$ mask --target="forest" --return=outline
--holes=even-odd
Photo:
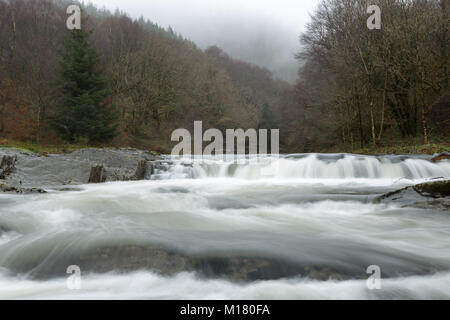
[[[65,0],[0,0],[0,141],[29,141],[42,145],[78,144],[83,145],[133,147],[168,153],[173,145],[170,140],[171,132],[178,128],[193,129],[193,122],[201,119],[205,128],[280,129],[280,150],[285,153],[304,152],[351,152],[370,147],[441,144],[448,147],[450,132],[448,33],[448,0],[323,0],[313,14],[305,32],[299,36],[299,51],[296,57],[299,63],[298,79],[294,84],[277,79],[267,69],[234,59],[216,45],[203,50],[171,28],[165,29],[143,18],[133,19],[119,10],[113,13],[90,5],[82,6],[82,32],[66,30],[67,8],[72,3]],[[382,30],[369,30],[366,25],[368,15],[366,9],[371,3],[382,7]]]
[[[408,141],[412,144],[449,143],[450,134],[449,63],[448,48],[449,8],[447,0],[325,0],[319,6],[301,39],[305,49],[296,56],[302,64],[296,89],[301,99],[305,114],[306,134],[312,146],[320,146],[327,149],[334,145],[351,146],[351,150],[365,147],[404,143]],[[380,30],[370,30],[366,24],[369,16],[366,10],[370,5],[378,5],[382,10]]]

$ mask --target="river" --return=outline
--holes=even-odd
[[[427,157],[328,155],[312,154],[243,159],[237,163],[214,158],[204,160],[170,159],[161,162],[149,180],[85,185],[74,191],[49,190],[47,194],[13,195],[0,193],[0,299],[450,299],[450,213],[443,208],[405,206],[399,203],[373,201],[382,194],[432,179],[450,179],[450,162],[431,163]],[[72,264],[81,268],[81,289],[72,291],[67,286],[67,269]],[[378,266],[381,271],[381,288],[372,290],[367,286],[368,266]]]

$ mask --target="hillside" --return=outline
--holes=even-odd
[[[166,30],[154,23],[143,19],[135,20],[120,12],[112,13],[89,6],[83,9],[83,29],[91,32],[90,43],[100,56],[98,68],[105,77],[110,95],[107,102],[111,112],[118,113],[117,124],[120,133],[109,145],[148,148],[162,152],[169,152],[171,148],[170,138],[172,131],[178,128],[192,129],[194,120],[202,120],[205,128],[257,128],[270,122],[271,127],[279,129],[282,111],[292,106],[285,99],[291,94],[291,85],[274,78],[268,70],[230,58],[217,47],[203,51],[170,28]],[[20,0],[8,1],[0,0],[0,104],[0,136],[8,139],[35,142],[39,144],[59,144],[64,142],[53,128],[50,121],[61,103],[61,55],[64,39],[69,32],[65,28],[67,16],[65,11],[69,3],[65,1],[37,0]],[[81,139],[77,144],[90,143]]]

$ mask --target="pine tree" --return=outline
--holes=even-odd
[[[69,32],[68,36],[64,39],[63,48],[60,61],[62,86],[61,89],[61,99],[54,116],[53,123],[55,128],[61,135],[63,139],[72,143],[80,142],[81,139],[87,139],[90,144],[107,142],[113,139],[117,133],[117,127],[113,125],[117,117],[116,113],[108,106],[107,101],[109,94],[105,81],[97,67],[99,59],[98,55],[95,50],[89,43],[89,33],[83,30],[74,30]]]

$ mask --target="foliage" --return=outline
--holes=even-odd
[[[213,46],[204,51],[172,29],[167,30],[143,18],[133,19],[118,11],[114,13],[88,5],[83,7],[82,30],[92,30],[88,45],[64,50],[66,7],[73,2],[62,0],[0,0],[0,136],[43,144],[58,144],[63,139],[91,143],[103,143],[113,136],[113,110],[117,110],[117,136],[109,144],[153,149],[162,152],[169,152],[173,144],[170,140],[172,131],[178,128],[193,129],[194,120],[202,120],[205,128],[280,128],[281,152],[349,151],[418,145],[441,144],[449,139],[448,44],[448,9],[446,0],[323,0],[301,38],[303,50],[297,55],[300,63],[299,79],[295,86],[274,78],[268,70],[232,58],[219,48]],[[382,10],[382,30],[368,30],[366,8],[376,3]],[[79,56],[87,59],[76,68],[70,56],[63,58],[63,80],[61,84],[57,52],[77,52]],[[50,119],[59,119],[58,136],[50,128]],[[81,76],[84,70],[95,70],[89,80]],[[84,94],[76,88],[83,87],[85,80],[90,83]]]
[[[77,150],[90,147],[88,145],[76,144],[56,144],[58,145],[50,144],[39,144],[35,142],[29,141],[20,141],[2,138],[0,138],[0,148],[12,148],[27,152],[31,152],[44,155],[49,154],[70,153]]]
[[[304,63],[299,73],[300,78],[298,86],[307,108],[308,130],[318,145],[332,145],[338,143],[349,145],[354,149],[363,148],[369,143],[374,146],[400,138],[405,142],[421,135],[423,143],[428,144],[431,139],[448,136],[445,130],[444,120],[435,115],[447,114],[450,107],[444,98],[448,93],[448,69],[449,65],[448,52],[448,12],[447,1],[425,0],[324,0],[317,9],[307,30],[301,38],[305,48],[297,57]],[[382,13],[382,30],[369,30],[366,26],[368,15],[365,9],[374,4],[380,6]]]
[[[110,138],[111,120],[106,117],[106,110],[98,107],[104,102],[119,112],[117,122],[119,134],[112,144],[157,149],[168,152],[171,148],[171,132],[178,128],[193,129],[194,120],[202,120],[206,128],[256,128],[273,116],[271,126],[280,127],[287,109],[302,108],[295,98],[289,100],[284,96],[293,94],[290,84],[274,79],[268,70],[230,58],[217,47],[204,51],[171,29],[166,30],[153,23],[142,18],[135,20],[118,11],[113,14],[92,5],[83,6],[82,30],[92,30],[89,42],[99,55],[97,67],[103,69],[108,95],[101,93],[103,89],[96,79],[97,73],[90,81],[90,87],[81,92],[77,88],[85,86],[83,73],[94,67],[94,57],[87,58],[91,51],[81,33],[70,33],[75,40],[85,44],[77,47],[73,42],[63,41],[67,33],[65,29],[66,9],[69,2],[64,0],[0,0],[0,67],[6,79],[15,87],[21,85],[24,98],[20,102],[26,115],[26,127],[31,129],[19,136],[13,122],[9,121],[0,135],[44,143],[56,143],[61,139],[75,141],[87,136],[90,143],[101,142],[101,138]],[[63,57],[63,96],[61,86],[57,52],[76,52],[76,55]],[[14,113],[15,104],[4,104],[0,102],[4,114]],[[58,137],[49,128],[49,119],[57,119]],[[19,95],[11,92],[5,99],[16,100]],[[281,140],[287,140],[287,130],[281,129]],[[77,56],[88,60],[74,62]],[[99,95],[91,95],[94,90]]]
[[[107,106],[107,100],[110,93],[107,87],[106,82],[96,68],[98,63],[98,56],[96,52],[90,45],[88,39],[89,33],[83,30],[74,30],[68,32],[68,36],[64,40],[64,49],[61,56],[61,67],[62,97],[59,104],[55,110],[52,123],[63,139],[71,143],[76,143],[85,138],[91,143],[107,142],[116,136],[116,127],[112,124],[116,119],[116,113]]]

